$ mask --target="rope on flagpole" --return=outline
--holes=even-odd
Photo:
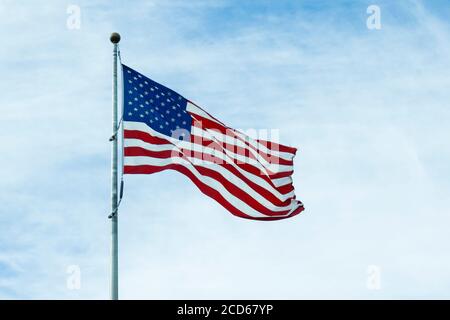
[[[119,199],[118,208],[120,205],[123,197],[124,187],[124,178],[123,180],[124,174],[124,129],[123,125],[124,107],[124,102],[123,93],[122,96],[122,109],[121,116],[118,127],[121,128],[122,132],[121,133],[121,145],[122,149],[121,156],[121,179],[120,186]],[[124,87],[123,82],[123,69],[122,65],[120,49],[118,45],[118,57],[120,66],[122,71],[122,75],[121,80],[122,81],[121,85],[122,89]]]

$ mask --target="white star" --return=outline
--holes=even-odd
[[[132,80],[128,80],[128,81],[131,85],[132,81]]]
[[[132,116],[132,113],[130,112],[127,114],[130,116]]]
[[[143,118],[145,116],[142,114],[140,114],[140,117]]]
[[[158,95],[155,96],[158,100],[160,96]]]
[[[136,108],[133,109],[136,111],[138,111],[138,109]]]
[[[132,105],[132,101],[129,101],[128,104],[131,105]]]
[[[134,80],[137,80],[137,77],[133,77]]]

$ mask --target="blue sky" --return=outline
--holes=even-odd
[[[114,30],[122,33],[121,50],[124,63],[183,94],[234,128],[279,129],[281,142],[298,147],[294,178],[298,198],[305,202],[306,212],[290,220],[266,223],[236,219],[215,202],[201,194],[187,178],[174,172],[126,177],[125,197],[120,212],[120,294],[122,298],[370,298],[448,298],[450,287],[449,184],[450,68],[450,8],[447,1],[78,1],[5,1],[0,4],[2,50],[0,54],[2,123],[0,169],[0,299],[107,299],[109,287],[109,183],[112,49],[108,35]],[[381,30],[368,30],[366,8],[373,4],[381,8]],[[81,289],[71,291],[67,286],[68,266],[78,266],[81,273]],[[81,16],[80,29],[67,29],[68,5],[79,5]],[[379,269],[380,288],[374,291],[367,286],[369,265]]]

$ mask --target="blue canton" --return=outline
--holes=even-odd
[[[174,91],[148,78],[123,64],[123,71],[124,93],[124,105],[123,120],[141,122],[145,123],[154,130],[168,136],[172,136],[174,131],[178,129],[184,129],[190,132],[192,120],[191,116],[186,110],[187,104],[187,100]]]

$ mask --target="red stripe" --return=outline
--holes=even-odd
[[[126,157],[139,156],[144,156],[162,159],[162,158],[166,159],[167,158],[175,157],[177,152],[174,150],[155,151],[149,150],[139,147],[124,147],[124,156]]]
[[[287,146],[279,144],[274,142],[258,139],[256,139],[257,142],[263,145],[267,148],[271,150],[274,150],[282,152],[290,153],[294,155],[296,154],[297,150],[297,148]]]
[[[183,155],[176,151],[172,152],[170,151],[162,151],[158,152],[152,151],[139,147],[126,147],[124,150],[124,156],[145,156],[157,158],[167,158],[176,157],[183,158],[189,161],[186,157],[187,156],[201,159],[202,154],[198,152],[190,153],[190,150],[182,150]],[[272,193],[263,187],[255,183],[240,173],[236,168],[229,164],[221,165],[220,166],[227,170],[247,184],[247,185],[274,205],[282,207],[290,204],[292,197],[289,198],[283,201],[278,198]],[[221,174],[211,169],[209,169],[193,164],[194,167],[201,173],[218,181],[228,189],[227,185],[237,187],[236,185],[230,182]],[[241,197],[239,192],[245,193],[242,189],[237,189],[237,197]],[[289,192],[293,190],[292,183],[288,187],[283,190],[290,190]],[[202,173],[203,170],[208,170],[206,174]],[[223,183],[225,179],[226,183]]]
[[[286,194],[294,190],[294,187],[292,183],[278,187],[277,188],[278,191],[282,194]]]
[[[274,216],[259,218],[250,216],[244,213],[236,208],[231,204],[216,190],[200,181],[189,169],[181,165],[177,164],[171,164],[161,167],[148,165],[136,166],[124,166],[124,173],[129,174],[149,174],[169,169],[175,170],[180,172],[190,178],[193,183],[199,188],[201,192],[217,201],[226,209],[234,215],[239,217],[244,218],[255,220],[278,220],[288,218],[298,214],[304,210],[302,206],[298,208],[292,213],[288,216],[284,217],[280,217]]]
[[[164,144],[170,144],[172,143],[165,139],[164,138],[156,137],[146,132],[145,132],[138,130],[133,130],[125,129],[123,135],[124,133],[124,139],[138,139],[151,144],[155,144],[159,145]]]
[[[281,172],[271,175],[270,177],[273,179],[283,178],[287,177],[292,176],[294,171],[292,170],[290,171],[285,172]]]

